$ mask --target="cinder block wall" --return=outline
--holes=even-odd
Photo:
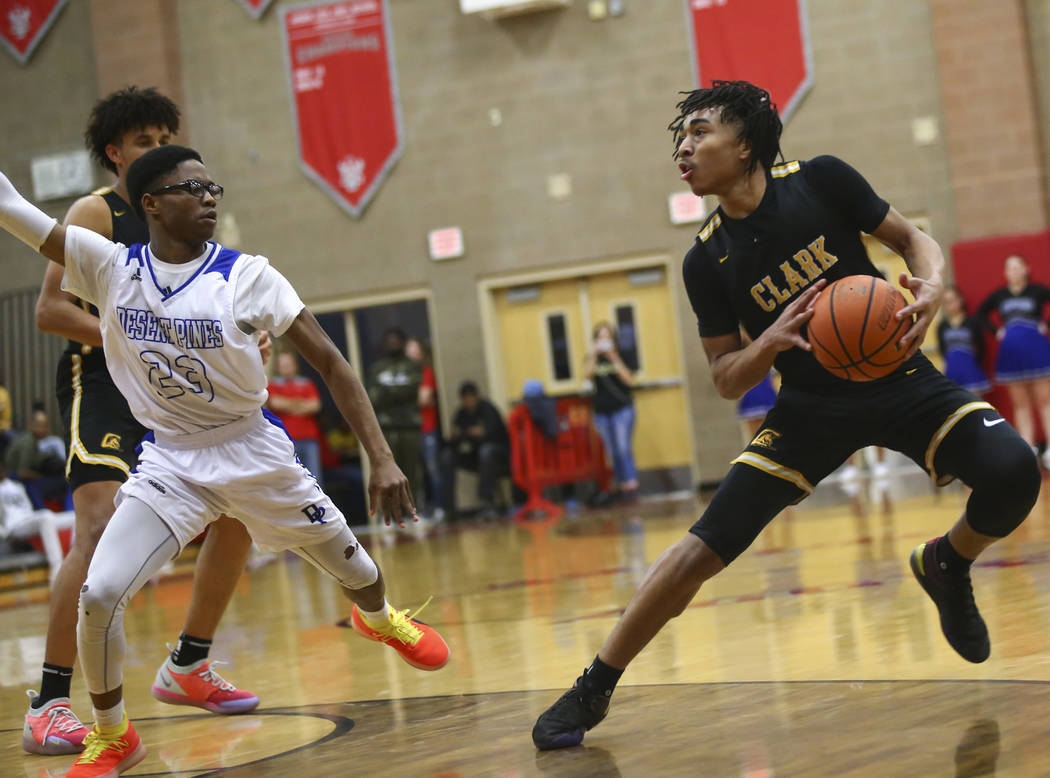
[[[405,139],[404,153],[361,220],[351,219],[299,171],[276,3],[257,23],[235,2],[180,0],[164,18],[165,0],[153,0],[155,15],[173,25],[178,51],[158,54],[167,70],[176,61],[191,138],[228,192],[223,209],[236,220],[244,249],[267,254],[311,303],[352,295],[425,286],[433,290],[444,387],[486,376],[475,287],[479,277],[656,251],[681,256],[692,243],[694,228],[669,225],[665,198],[679,188],[666,131],[678,90],[693,87],[682,2],[630,2],[626,16],[597,23],[587,20],[585,2],[557,11],[494,22],[461,15],[454,0],[390,0]],[[816,84],[787,126],[783,146],[788,159],[832,152],[865,172],[879,192],[906,214],[928,214],[935,235],[946,247],[960,235],[930,5],[909,0],[808,0]],[[28,189],[28,158],[36,153],[78,147],[86,114],[103,81],[112,86],[113,63],[137,61],[111,49],[96,63],[86,3],[71,3],[27,69],[0,56],[0,85],[6,110],[0,112],[0,166]],[[701,478],[719,478],[740,444],[730,404],[715,395],[685,295],[679,288],[687,378],[699,448]],[[453,224],[464,228],[468,254],[460,260],[435,264],[426,258],[426,231]],[[0,290],[37,283],[41,272],[24,270],[25,253],[10,241],[0,241]],[[931,145],[916,146],[912,138],[912,120],[932,118],[941,133]],[[571,175],[572,197],[554,201],[546,192],[548,175]],[[1050,0],[1028,0],[1029,29],[1050,16]],[[144,57],[141,39],[107,36],[105,44]],[[1046,125],[1047,81],[1041,79],[1041,121]],[[488,118],[495,107],[503,118],[498,128]],[[67,93],[45,98],[52,83]],[[1046,47],[1046,31],[1031,36]],[[130,63],[126,80],[138,80]]]

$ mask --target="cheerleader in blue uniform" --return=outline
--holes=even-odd
[[[951,286],[945,290],[942,308],[944,314],[938,326],[937,332],[939,347],[945,363],[944,372],[946,376],[960,386],[976,395],[982,395],[991,390],[990,382],[981,365],[985,355],[984,335],[979,323],[967,315],[965,301],[957,287]]]
[[[1024,259],[1017,255],[1007,258],[1004,268],[1007,285],[993,292],[980,307],[977,317],[995,333],[1000,342],[996,365],[996,382],[1006,385],[1014,411],[1014,424],[1021,435],[1031,446],[1035,444],[1034,412],[1038,411],[1044,428],[1050,432],[1050,341],[1046,336],[1045,309],[1050,300],[1050,291],[1047,287],[1029,282],[1029,268]]]
[[[738,403],[737,414],[740,424],[745,446],[751,441],[758,432],[766,415],[775,403],[777,395],[772,379],[773,374],[771,371],[761,382],[744,394]]]

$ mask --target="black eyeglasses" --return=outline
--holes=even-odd
[[[221,200],[223,196],[224,188],[216,183],[212,182],[205,182],[195,179],[190,179],[170,185],[164,186],[147,194],[157,195],[166,193],[177,190],[184,191],[197,198],[203,198],[205,192],[211,195],[216,201]]]

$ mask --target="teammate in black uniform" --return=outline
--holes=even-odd
[[[61,566],[53,588],[40,692],[32,696],[21,741],[27,751],[45,754],[73,753],[80,750],[87,731],[69,708],[70,683],[75,659],[78,598],[98,539],[114,511],[114,497],[136,462],[136,449],[144,433],[109,375],[103,352],[97,310],[61,290],[63,267],[49,262],[35,313],[39,329],[71,339],[58,366],[57,394],[69,438],[66,473],[72,492],[77,521],[73,547]],[[127,202],[126,171],[136,159],[154,147],[168,143],[179,127],[179,110],[172,101],[155,90],[128,87],[103,98],[94,106],[84,138],[96,161],[118,177],[115,184],[75,201],[64,222],[81,226],[126,245],[149,242],[148,228]],[[173,659],[176,665],[171,675],[185,693],[183,703],[220,711],[233,700],[243,712],[256,697],[248,692],[201,678],[209,672],[207,649],[247,560],[252,541],[241,523],[225,516],[213,524],[200,552],[187,620]]]
[[[1045,429],[1050,429],[1050,340],[1046,338],[1048,308],[1050,304],[1050,288],[1030,282],[1028,265],[1022,257],[1015,255],[1007,258],[1004,264],[1004,274],[1007,284],[993,292],[980,306],[976,316],[999,340],[995,369],[995,382],[1005,385],[1010,397],[1018,430],[1028,443],[1034,446],[1036,439],[1034,411],[1038,412]],[[1050,448],[1044,455],[1044,465],[1050,468]]]
[[[964,514],[947,535],[919,546],[911,556],[912,571],[940,610],[942,629],[951,646],[967,660],[980,663],[989,655],[988,634],[970,589],[969,566],[980,551],[1021,524],[1037,498],[1041,475],[1030,448],[993,408],[945,379],[918,350],[940,302],[944,261],[938,245],[879,198],[857,172],[833,156],[777,165],[781,122],[767,92],[746,82],[715,82],[714,87],[688,93],[672,126],[681,175],[696,195],[715,194],[721,203],[702,228],[683,265],[684,279],[717,390],[725,398],[737,398],[775,367],[782,375],[782,389],[761,430],[737,459],[707,509],[686,536],[656,560],[591,666],[536,723],[532,739],[541,750],[576,745],[606,714],[611,694],[623,670],[669,619],[681,613],[704,582],[737,558],[781,510],[807,496],[816,484],[862,446],[879,445],[907,453],[939,482],[958,476],[973,489]],[[900,342],[910,355],[895,373],[876,381],[854,384],[834,377],[817,363],[803,334],[818,291],[831,281],[853,274],[877,275],[860,240],[860,231],[868,231],[903,256],[912,274],[900,277],[916,300],[897,315],[916,319]],[[753,342],[745,347],[738,326],[742,323]]]

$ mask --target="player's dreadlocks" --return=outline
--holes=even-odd
[[[667,127],[673,134],[675,155],[682,138],[686,118],[692,113],[713,107],[720,107],[722,122],[736,124],[738,128],[738,140],[749,142],[751,150],[747,172],[752,173],[760,161],[768,171],[781,152],[779,143],[782,130],[782,124],[776,107],[767,91],[746,81],[713,80],[712,87],[679,93],[687,96],[675,106],[680,111],[679,116]]]
[[[179,131],[180,113],[174,102],[151,87],[142,89],[135,86],[128,86],[101,99],[94,105],[85,134],[85,142],[93,158],[101,165],[113,173],[117,173],[116,166],[106,155],[106,145],[119,143],[125,133],[150,127],[160,127],[168,130],[174,135]]]

